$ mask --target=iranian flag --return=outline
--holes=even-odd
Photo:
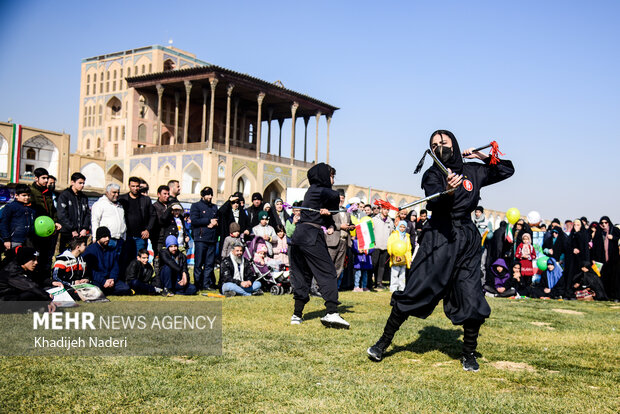
[[[11,169],[9,178],[10,182],[16,183],[19,181],[20,167],[21,150],[22,132],[22,125],[13,124],[12,139]]]
[[[374,234],[372,220],[367,220],[360,222],[356,227],[356,231],[358,242],[358,250],[367,250],[371,249],[375,247],[375,236]]]

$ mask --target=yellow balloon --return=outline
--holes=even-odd
[[[392,246],[392,254],[396,256],[403,256],[406,254],[407,250],[407,246],[404,240],[397,240]]]
[[[518,221],[521,215],[520,216],[520,211],[516,208],[510,208],[506,213],[506,217],[509,223],[513,225]]]

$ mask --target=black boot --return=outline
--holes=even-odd
[[[461,359],[464,370],[476,372],[479,371],[479,365],[475,356],[475,352],[477,345],[477,340],[481,323],[478,321],[466,321],[463,326],[464,327],[463,348],[463,355]]]
[[[390,344],[395,334],[407,318],[407,315],[403,314],[394,307],[386,323],[383,334],[377,342],[377,343],[367,349],[367,353],[370,359],[376,362],[380,362],[383,358],[383,355],[385,351]]]

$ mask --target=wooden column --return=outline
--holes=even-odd
[[[229,84],[227,87],[227,103],[226,118],[225,141],[225,151],[228,153],[230,149],[230,120],[231,104],[231,100],[232,92],[234,88],[234,84]]]
[[[284,121],[283,117],[282,119],[278,119],[279,127],[279,139],[278,152],[278,156],[281,157],[282,141],[282,128]]]
[[[269,154],[271,150],[271,123],[273,115],[273,109],[274,108],[270,107],[268,109],[268,135],[267,140],[268,138],[267,145],[267,153]]]
[[[180,93],[177,91],[175,91],[175,117],[174,144],[178,143],[178,127],[179,113],[179,109]]]
[[[261,92],[257,95],[258,110],[257,113],[257,124],[255,129],[256,137],[256,156],[258,160],[260,158],[261,142],[261,134],[262,112],[262,104],[265,97],[265,93]]]
[[[157,138],[155,143],[153,144],[160,145],[161,145],[161,141],[162,119],[162,100],[163,96],[164,88],[161,84],[157,84],[156,87],[158,96],[157,117]]]
[[[201,137],[201,142],[205,142],[206,138],[207,116],[207,101],[209,90],[203,87],[202,89],[203,101],[202,116]]]
[[[326,163],[329,164],[329,155],[330,135],[330,124],[332,117],[332,115],[331,114],[326,116],[327,122],[327,132],[326,136],[327,136],[326,148],[327,150]]]
[[[296,116],[296,112],[299,106],[298,102],[294,102],[291,106],[292,123],[291,144],[291,151],[290,164],[292,165],[294,164],[295,150],[295,132]]]
[[[214,122],[214,110],[215,90],[218,82],[218,78],[210,79],[211,93],[210,109],[209,118],[209,124],[208,145],[208,149],[213,149]]]
[[[188,143],[189,118],[190,100],[190,95],[192,86],[191,82],[186,80],[184,82],[186,93],[185,118],[184,116],[184,135],[183,140],[184,143]]]
[[[308,123],[310,118],[307,116],[303,116],[305,128],[304,133],[304,162],[307,162],[307,131]]]
[[[315,156],[314,163],[318,163],[318,154],[319,134],[319,124],[321,116],[322,115],[320,111],[317,111],[316,116],[316,132],[315,151]]]
[[[238,145],[238,114],[239,98],[236,98],[233,100],[234,104],[234,108],[233,127],[233,145],[236,146]]]

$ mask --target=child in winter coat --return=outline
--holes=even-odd
[[[412,246],[410,240],[410,236],[407,232],[407,220],[401,219],[398,223],[396,230],[389,236],[387,246],[388,253],[390,257],[391,275],[390,291],[393,292],[397,290],[402,291],[405,286],[406,269],[410,268],[412,256]],[[406,249],[404,254],[397,251],[396,246],[398,242],[403,242]]]
[[[233,221],[229,226],[229,236],[226,237],[223,244],[221,255],[222,259],[223,259],[229,256],[235,243],[239,240],[240,236],[241,228],[239,224]]]
[[[523,278],[523,283],[527,286],[531,286],[532,277],[536,272],[534,264],[536,257],[536,253],[531,241],[531,237],[529,233],[524,233],[522,236],[522,242],[518,246],[516,253],[516,258],[521,264],[521,275]]]

